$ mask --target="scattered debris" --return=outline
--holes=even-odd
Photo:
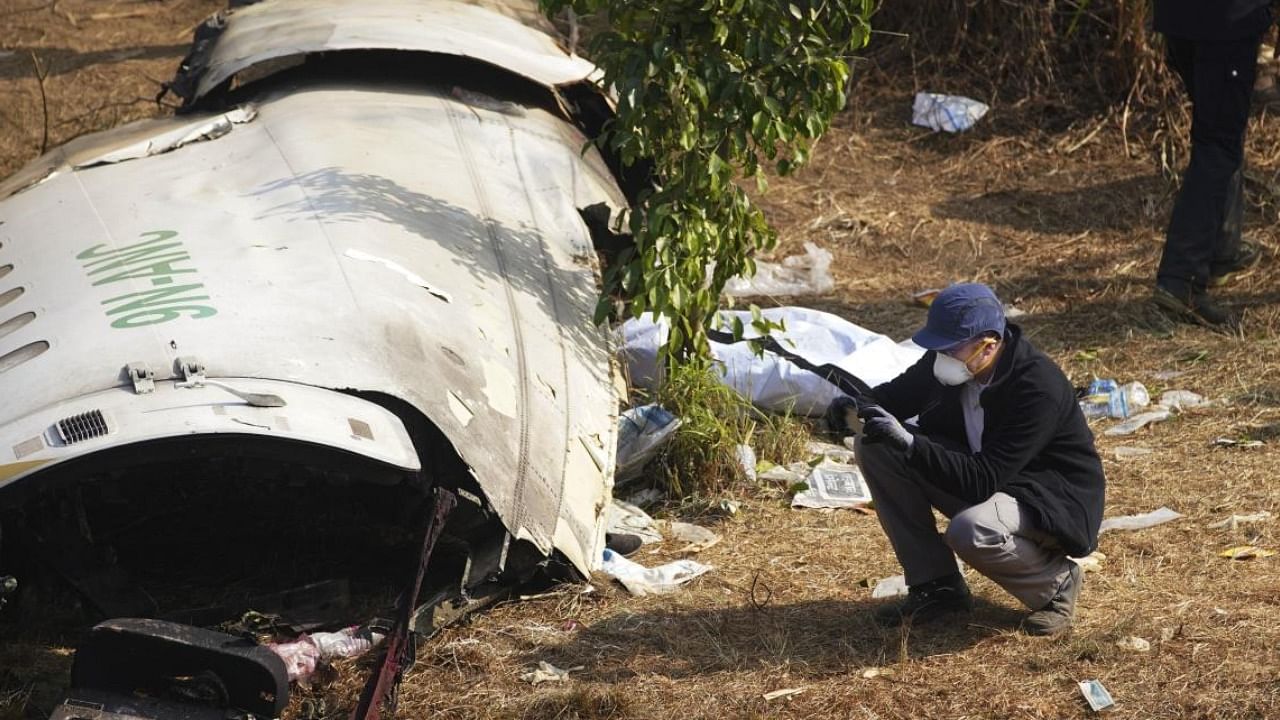
[[[1111,436],[1121,436],[1131,434],[1151,423],[1166,421],[1172,415],[1168,408],[1161,407],[1157,409],[1135,415],[1124,422],[1104,430],[1104,435]]]
[[[1171,390],[1163,392],[1158,405],[1178,411],[1211,405],[1212,403],[1203,396],[1194,392],[1185,390]]]
[[[1079,566],[1083,572],[1100,572],[1102,568],[1101,563],[1106,559],[1106,555],[1099,551],[1095,551],[1089,555],[1082,558],[1067,558]]]
[[[1087,680],[1078,683],[1081,692],[1092,710],[1096,712],[1112,707],[1115,703],[1111,696],[1099,680]]]
[[[1260,440],[1246,439],[1236,439],[1225,437],[1219,437],[1213,441],[1212,445],[1218,447],[1237,447],[1243,449],[1251,449],[1264,446],[1264,442]]]
[[[1150,528],[1183,517],[1183,515],[1166,507],[1162,507],[1156,510],[1147,513],[1109,518],[1102,520],[1099,533],[1111,530],[1134,530]]]
[[[283,663],[268,648],[227,633],[158,620],[123,618],[98,623],[77,648],[70,675],[72,685],[49,717],[66,720],[84,718],[127,720],[146,718],[279,718],[289,702],[290,687]],[[4,717],[14,717],[18,716],[5,711]]]
[[[619,415],[615,483],[622,483],[640,476],[644,468],[671,438],[682,422],[676,417],[656,403],[626,410]]]
[[[757,475],[756,466],[757,462],[755,453],[752,447],[746,444],[738,444],[735,448],[735,458],[739,468],[742,473],[744,478],[753,483],[757,481]]]
[[[793,508],[850,508],[862,506],[871,501],[871,495],[859,468],[854,465],[837,464],[825,460],[813,468],[808,478],[807,488],[797,493],[793,498],[791,503]]]
[[[271,643],[266,646],[283,660],[291,682],[306,681],[321,666],[339,658],[352,658],[362,656],[381,644],[386,639],[386,634],[367,627],[352,626],[336,632],[319,632],[300,635],[295,641],[284,643]]]
[[[1236,529],[1242,524],[1265,521],[1271,517],[1270,511],[1261,511],[1256,513],[1239,515],[1233,514],[1223,520],[1209,524],[1206,528],[1213,529]]]
[[[1218,556],[1234,560],[1242,560],[1257,559],[1269,557],[1276,555],[1276,551],[1266,549],[1251,545],[1245,545],[1228,548],[1220,552]]]
[[[680,548],[677,552],[699,552],[709,548],[719,543],[721,539],[719,535],[708,529],[694,524],[676,521],[659,521],[664,529],[670,534],[671,538],[677,541],[688,543],[685,547]]]
[[[815,460],[827,460],[834,463],[850,465],[856,464],[856,456],[853,448],[822,442],[810,441],[807,446],[808,451]]]
[[[785,698],[797,695],[807,691],[805,686],[791,688],[781,689],[765,693],[761,696],[767,701],[770,701],[781,698]]]
[[[1150,448],[1134,446],[1128,446],[1122,445],[1114,448],[1113,452],[1117,460],[1126,460],[1151,455],[1154,451]]]
[[[905,581],[904,575],[897,575],[880,580],[872,590],[872,598],[876,599],[900,597],[908,595],[908,587]]]
[[[783,466],[774,466],[759,475],[759,479],[775,483],[783,484],[787,487],[803,483],[807,485],[807,478],[811,470],[808,464],[802,462],[798,462]]]
[[[662,489],[650,487],[636,492],[627,498],[627,502],[638,507],[645,507],[655,505],[666,499],[666,494]]]
[[[545,661],[539,661],[537,668],[520,675],[523,681],[536,685],[546,682],[561,682],[568,680],[570,672],[583,670],[586,666],[579,666],[563,669]]]
[[[711,570],[712,566],[685,559],[652,568],[646,568],[607,549],[603,552],[604,560],[601,568],[603,572],[619,581],[631,594],[638,596],[671,593],[681,585]]]
[[[988,105],[966,97],[924,92],[918,92],[914,98],[912,124],[936,131],[955,133],[969,129],[989,111]]]
[[[614,498],[608,510],[606,532],[613,534],[628,534],[637,536],[644,544],[661,542],[663,538],[661,531],[657,528],[654,519],[637,506]]]
[[[1125,419],[1136,409],[1150,405],[1150,396],[1148,390],[1139,382],[1131,382],[1121,386],[1113,379],[1099,379],[1095,378],[1087,389],[1086,394],[1080,401],[1081,408],[1087,418],[1110,417],[1116,419]]]
[[[718,509],[726,516],[736,516],[740,511],[740,503],[734,500],[728,499],[721,499],[718,505]]]
[[[1116,644],[1118,648],[1134,652],[1148,652],[1151,647],[1150,642],[1144,638],[1133,636],[1128,636],[1117,641]]]
[[[863,679],[873,679],[877,677],[891,677],[894,673],[892,668],[871,667],[862,670],[860,674]]]
[[[732,278],[724,285],[724,295],[731,297],[824,295],[834,290],[834,282],[830,270],[833,254],[812,243],[805,242],[805,255],[790,256],[777,263],[761,261],[756,262],[756,273],[751,278],[739,277]]]
[[[1165,370],[1163,371],[1158,371],[1152,374],[1153,378],[1160,381],[1169,381],[1186,375],[1188,371],[1182,370]]]

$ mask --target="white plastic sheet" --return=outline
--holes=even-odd
[[[952,133],[964,131],[971,127],[988,112],[990,106],[967,97],[921,92],[914,97],[912,124],[934,130]]]
[[[771,321],[785,323],[786,331],[777,331],[771,334],[783,347],[817,365],[832,364],[851,373],[873,387],[896,377],[924,355],[924,350],[908,340],[898,343],[886,336],[865,329],[832,314],[800,307],[781,307],[764,310],[763,315]],[[746,342],[728,345],[712,342],[711,346],[721,380],[762,408],[778,412],[790,411],[798,415],[821,416],[840,391],[821,377],[771,353],[757,357]],[[665,320],[656,321],[651,314],[624,322],[620,329],[622,353],[629,370],[631,382],[638,387],[652,390],[660,376],[656,353],[669,332]],[[722,311],[718,316],[726,323],[736,316],[747,326],[747,336],[755,336],[750,327],[751,318],[748,312]]]
[[[602,570],[608,575],[618,580],[632,594],[638,596],[669,593],[674,591],[681,585],[711,570],[712,566],[685,559],[652,568],[646,568],[606,548],[603,554]]]

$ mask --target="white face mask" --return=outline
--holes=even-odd
[[[939,351],[935,357],[933,371],[937,380],[944,385],[951,386],[958,386],[973,379],[974,375],[970,370],[966,363]]]

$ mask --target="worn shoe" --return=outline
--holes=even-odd
[[[606,547],[622,556],[628,556],[637,551],[642,545],[642,540],[639,536],[628,533],[606,533]]]
[[[972,597],[962,576],[957,574],[909,588],[907,600],[877,608],[874,614],[876,622],[883,627],[898,627],[904,623],[921,624],[930,622],[952,613],[973,611]]]
[[[1075,614],[1075,606],[1083,584],[1083,572],[1077,564],[1071,563],[1070,571],[1054,596],[1046,606],[1029,614],[1023,624],[1026,634],[1036,636],[1050,636],[1059,634],[1067,630],[1072,626]]]
[[[1262,256],[1262,249],[1255,243],[1241,239],[1239,248],[1234,258],[1224,263],[1215,263],[1211,270],[1209,283],[1213,286],[1220,287],[1245,274],[1256,266]]]
[[[1180,320],[1222,330],[1235,330],[1239,325],[1239,317],[1222,307],[1207,294],[1201,291],[1191,291],[1177,294],[1161,286],[1157,286],[1152,297],[1153,303],[1174,315]]]

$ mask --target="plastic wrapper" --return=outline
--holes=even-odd
[[[924,92],[918,92],[914,98],[912,123],[936,131],[955,133],[969,129],[989,111],[989,106],[985,104],[967,97]]]
[[[639,477],[644,468],[671,438],[682,422],[658,404],[651,404],[623,411],[619,417],[615,482],[624,482]]]
[[[685,559],[652,568],[647,568],[606,548],[603,557],[602,571],[620,582],[633,595],[640,596],[672,593],[681,585],[711,570],[712,566]]]
[[[755,275],[749,278],[741,277],[731,278],[725,285],[723,294],[730,297],[776,296],[800,296],[829,294],[834,288],[834,282],[830,270],[833,254],[811,243],[805,243],[805,254],[787,257],[780,263],[757,261]]]

